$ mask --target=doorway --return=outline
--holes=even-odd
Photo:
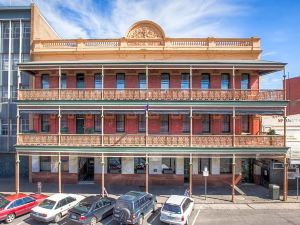
[[[84,134],[84,117],[81,115],[77,115],[76,118],[76,134]]]
[[[79,157],[78,178],[79,181],[94,181],[94,158]]]
[[[241,159],[242,175],[242,182],[245,183],[253,183],[253,159]]]
[[[190,179],[190,159],[188,158],[184,158],[184,183],[189,183]]]
[[[81,89],[84,88],[85,88],[84,75],[85,74],[77,74],[76,77],[76,87]]]

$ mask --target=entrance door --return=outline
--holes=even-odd
[[[84,134],[84,118],[82,116],[78,115],[76,117],[76,134]]]
[[[253,160],[251,159],[242,159],[242,182],[247,183],[253,183]]]
[[[190,175],[190,159],[188,158],[184,158],[184,181],[185,183],[189,183]]]
[[[79,157],[79,166],[78,177],[79,181],[94,181],[94,158]]]
[[[84,79],[84,74],[77,74],[76,77],[76,87],[79,88],[85,88],[85,85],[84,82],[85,84]]]

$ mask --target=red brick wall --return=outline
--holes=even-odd
[[[138,88],[138,75],[127,75],[126,73],[125,78],[125,88]]]
[[[196,117],[193,118],[193,134],[201,134],[202,130],[202,121],[201,117],[197,116],[199,117],[194,118]]]
[[[170,88],[181,88],[181,74],[180,76],[179,71],[172,71],[171,75],[170,76]]]
[[[116,133],[116,119],[114,115],[110,115],[108,116],[104,116],[104,134],[111,134]]]
[[[76,76],[72,73],[73,74],[68,74],[66,80],[67,78],[67,88],[76,88]]]
[[[149,133],[152,134],[156,134],[160,133],[160,117],[158,116],[149,116],[148,126],[149,128]]]
[[[259,76],[256,74],[251,74],[250,77],[250,89],[254,89],[255,90],[259,89]]]
[[[148,80],[148,84],[149,88],[160,88],[160,84],[161,80],[160,75],[149,75]]]
[[[68,133],[73,134],[77,133],[76,132],[76,116],[74,115],[68,115],[67,119],[68,127]]]
[[[289,101],[290,99],[290,102],[288,104],[287,111],[287,115],[289,115],[300,114],[300,93],[299,89],[300,85],[300,77],[295,77],[286,80],[286,96]]]
[[[54,183],[58,184],[58,173],[44,172],[35,172],[37,173],[32,173],[32,182],[34,183],[38,182],[47,183]],[[78,183],[78,174],[74,173],[72,173],[62,172],[62,183],[65,184],[74,184]],[[43,191],[43,186],[42,189]]]
[[[221,85],[221,78],[220,74],[214,75],[211,74],[210,77],[211,88],[214,89],[220,89]]]
[[[85,87],[88,88],[94,88],[94,78],[93,74],[89,73],[90,74],[86,74],[85,79]]]
[[[138,133],[138,116],[136,115],[128,115],[124,118],[126,118],[125,127],[125,132],[129,134],[134,134]]]
[[[34,86],[36,89],[40,89],[41,87],[41,75],[40,74],[36,74],[35,78],[34,79]]]
[[[195,88],[196,89],[201,87],[200,82],[201,84],[201,75],[193,75],[192,80],[192,88]]]
[[[109,75],[105,76],[104,74],[104,88],[116,88],[116,75]]]
[[[182,134],[183,124],[183,120],[182,115],[173,115],[169,116],[169,129],[171,134]]]

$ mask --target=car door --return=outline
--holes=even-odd
[[[103,199],[101,200],[102,204],[102,218],[106,217],[112,214],[113,212],[113,208],[114,208],[110,200],[108,199]]]
[[[102,202],[101,200],[99,201],[95,204],[95,209],[94,207],[93,213],[96,217],[100,219],[101,218],[103,218],[103,214],[105,213],[102,208],[103,204],[102,206]]]
[[[151,194],[147,194],[145,197],[146,211],[148,212],[152,210],[153,206],[153,196]]]
[[[74,207],[76,203],[76,199],[72,197],[71,198],[70,196],[66,198],[67,204],[67,206],[68,210]]]
[[[12,212],[17,216],[22,215],[24,212],[23,199],[18,199],[16,200],[7,208],[12,210],[10,211]]]
[[[191,215],[193,209],[194,203],[192,200],[193,199],[188,198],[186,199],[187,203],[187,205],[188,209],[187,207],[188,215]]]
[[[60,213],[61,213],[62,216],[66,215],[68,211],[67,201],[66,198],[62,198],[64,199],[60,200],[56,208],[58,212],[55,214]]]
[[[29,197],[26,197],[23,199],[24,203],[24,213],[29,213],[31,210],[36,204],[36,200],[31,197],[27,196]]]

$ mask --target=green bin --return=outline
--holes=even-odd
[[[273,184],[269,184],[269,195],[270,199],[275,200],[279,200],[280,198],[279,191],[280,193],[280,187],[277,185]]]

